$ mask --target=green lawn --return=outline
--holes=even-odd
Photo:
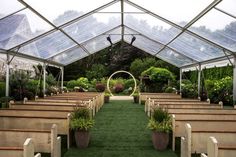
[[[148,119],[144,112],[143,106],[135,104],[130,101],[113,101],[105,105],[97,114],[95,120],[95,125],[91,132],[91,139],[90,143],[89,148],[82,150],[83,149],[72,148],[65,153],[64,157],[112,157],[150,157],[176,157],[176,154],[170,150],[160,152],[154,149],[151,142],[151,133],[146,127]]]

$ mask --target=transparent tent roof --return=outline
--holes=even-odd
[[[130,44],[133,37],[136,39],[132,45],[150,54],[181,68],[185,68],[194,67],[199,64],[212,66],[217,64],[221,66],[231,63],[231,59],[236,53],[236,15],[235,8],[236,4],[235,0],[178,0],[174,1],[168,0],[100,0],[96,1],[88,0],[63,0],[59,1],[55,0],[43,0],[39,1],[31,0],[0,0],[0,53],[14,55],[42,62],[47,62],[59,66],[64,66],[97,52],[111,45],[107,38],[109,36],[113,44],[122,41],[126,42]],[[0,60],[4,60],[3,56]]]

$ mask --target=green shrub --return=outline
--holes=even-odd
[[[164,92],[167,93],[175,93],[176,91],[176,89],[172,87],[169,87],[165,88]]]
[[[78,84],[77,80],[71,80],[67,82],[67,88],[72,89],[77,86],[79,86],[79,82]]]
[[[181,84],[182,88],[182,96],[186,98],[196,98],[198,97],[197,86],[197,85],[192,83],[188,81],[185,81],[187,82]]]
[[[95,88],[91,87],[89,89],[88,87],[88,92],[97,92],[97,90]]]
[[[93,64],[91,68],[91,69],[86,72],[86,77],[90,80],[95,79],[99,80],[107,74],[107,69],[104,65],[100,64]]]
[[[5,95],[5,82],[0,82],[0,97],[4,97]]]
[[[220,101],[223,101],[224,104],[232,105],[233,103],[233,92],[232,94],[233,86],[233,78],[228,76],[219,80],[206,80],[205,82],[205,86],[208,93],[208,96],[212,102],[217,103]]]
[[[53,75],[51,74],[50,74],[46,77],[46,81],[49,86],[56,86],[57,82]]]
[[[80,77],[78,80],[77,78],[78,86],[83,88],[85,89],[88,89],[90,85],[88,79],[84,77]]]
[[[150,67],[150,68],[144,71],[144,73],[143,71],[141,75],[143,76],[147,76],[149,77],[151,81],[161,83],[168,83],[168,80],[174,80],[174,76],[169,70],[162,68]]]
[[[131,87],[134,88],[134,84],[135,84],[133,79],[128,79],[124,81],[124,88],[127,89]],[[136,80],[136,82],[137,82],[137,81]]]
[[[26,89],[31,92],[35,94],[38,93],[39,93],[39,80],[29,80],[27,84],[26,85]]]

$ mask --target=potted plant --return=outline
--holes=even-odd
[[[153,131],[152,134],[152,142],[155,149],[160,150],[164,150],[167,148],[169,141],[169,133],[172,129],[171,117],[168,113],[167,110],[160,108],[156,108],[155,110],[154,108],[153,114],[147,126],[147,127]]]
[[[94,123],[94,120],[90,118],[90,113],[89,109],[84,107],[79,107],[81,108],[75,108],[73,113],[72,111],[72,113],[70,123],[70,128],[75,131],[74,136],[75,134],[75,139],[77,147],[80,148],[84,148],[88,147],[89,141],[90,140],[89,129],[93,127]]]
[[[105,92],[104,98],[104,102],[107,103],[109,103],[110,97],[110,93]]]
[[[139,103],[139,94],[140,93],[136,92],[132,95],[133,97],[134,103]]]

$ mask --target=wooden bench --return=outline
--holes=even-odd
[[[41,154],[39,153],[38,152],[35,156],[34,154],[35,150],[34,152],[34,144],[32,139],[31,138],[27,138],[24,143],[22,147],[6,147],[0,146],[0,156],[3,157],[41,157]]]
[[[61,140],[59,139],[57,139],[57,126],[54,124],[51,128],[51,130],[40,130],[16,129],[0,129],[0,137],[1,141],[0,142],[0,146],[9,146],[14,145],[12,146],[20,147],[24,141],[28,138],[32,138],[33,140],[34,146],[34,150],[37,152],[47,153],[51,153],[51,157],[58,157],[59,155],[58,151],[61,149],[57,140]]]
[[[187,118],[182,117],[179,119],[177,119],[176,115],[172,115],[172,141],[173,143],[172,148],[174,151],[175,147],[175,138],[178,137],[184,137],[186,132],[185,129],[185,124],[187,123],[191,124],[192,127],[194,131],[201,131],[203,126],[204,126],[204,129],[207,130],[211,131],[218,130],[222,127],[222,131],[226,129],[230,131],[235,131],[236,129],[236,125],[235,115],[232,115],[228,118],[227,119],[228,115],[221,115],[223,114],[218,115],[214,114],[215,115],[204,116],[206,117],[193,115],[196,118],[192,118],[186,117]]]
[[[202,110],[202,108],[209,109],[213,109],[217,108],[222,109],[223,107],[222,105],[214,104],[191,104],[193,103],[185,104],[181,104],[175,103],[177,104],[162,104],[152,105],[154,104],[148,105],[148,107],[146,112],[149,117],[152,115],[154,109],[158,107],[164,108],[168,110],[169,109],[173,109],[177,108],[180,109],[180,108],[184,109],[188,108],[186,109],[197,109],[201,108]]]
[[[194,108],[196,109],[186,108],[171,108],[167,109],[169,114],[203,114],[201,113],[205,114],[203,113],[214,114],[236,114],[236,110],[232,109],[228,109],[214,108],[196,108],[198,109]]]
[[[145,101],[149,98],[158,98],[162,99],[160,98],[171,99],[181,99],[181,95],[179,95],[171,93],[140,93],[139,96],[139,103],[140,105],[142,101]]]
[[[236,134],[236,129],[232,130],[233,129],[229,130],[227,128],[223,128],[220,126],[217,128],[211,129],[209,130],[204,127],[203,127],[199,130],[193,130],[190,124],[186,122],[185,127],[185,140],[181,140],[183,148],[182,157],[191,157],[191,153],[206,153],[207,151],[207,146],[208,138],[212,136],[216,137],[219,141],[220,143],[224,143],[226,145],[233,145],[235,144]]]
[[[75,108],[80,107],[84,107],[89,108],[91,117],[94,117],[96,113],[95,109],[91,107],[88,105],[81,105],[81,106],[69,104],[68,105],[64,105],[48,104],[28,104],[30,103],[24,104],[20,104],[10,103],[9,105],[10,109],[19,109],[36,110],[41,110],[41,109],[53,111],[68,111],[72,112]]]
[[[207,145],[207,154],[209,155],[207,155],[203,153],[200,155],[203,157],[235,157],[236,155],[236,143],[235,141],[234,145],[227,145],[229,146],[222,144],[224,143],[218,143],[217,139],[215,137],[211,136],[212,137],[209,137]]]
[[[0,109],[0,115],[2,116],[6,116],[10,115],[13,116],[17,116],[22,115],[28,117],[26,116],[33,117],[31,116],[50,117],[67,118],[68,114],[72,112],[69,110],[67,111],[66,109],[65,111],[61,110],[40,110],[24,109],[13,109],[9,108],[11,109]]]

